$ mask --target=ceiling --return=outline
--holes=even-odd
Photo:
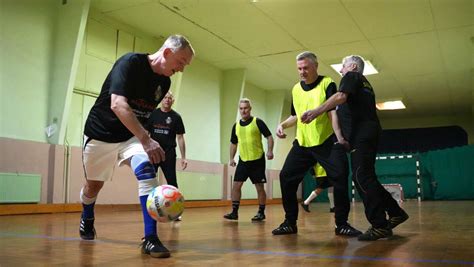
[[[371,61],[380,72],[367,77],[375,89],[378,101],[402,99],[407,106],[407,110],[382,112],[381,117],[388,118],[434,115],[457,116],[470,116],[474,112],[473,71],[474,53],[474,0],[92,0],[92,8],[106,16],[131,26],[153,36],[162,38],[175,33],[183,34],[190,39],[199,59],[223,70],[241,68],[247,69],[247,81],[265,90],[289,90],[298,79],[295,63],[295,56],[306,49],[317,53],[319,61],[319,74],[330,76],[339,83],[340,75],[330,68],[330,64],[339,63],[345,55],[358,54]]]

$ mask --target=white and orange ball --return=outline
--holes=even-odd
[[[184,209],[184,197],[176,187],[169,185],[162,185],[157,187],[152,190],[147,199],[146,207],[149,214],[153,219],[159,222],[168,222],[176,220],[183,213]]]

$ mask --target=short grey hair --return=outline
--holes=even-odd
[[[160,50],[161,51],[167,48],[169,48],[174,52],[175,52],[182,49],[189,48],[189,49],[194,56],[195,52],[188,39],[182,35],[176,34],[168,37],[165,41]]]
[[[165,96],[168,95],[174,100],[174,93],[173,95],[172,91],[168,91],[165,95]]]
[[[239,104],[242,103],[248,103],[251,108],[251,102],[249,98],[242,98],[239,100]]]
[[[364,60],[361,56],[357,55],[352,55],[345,57],[342,62],[344,64],[356,64],[357,68],[357,70],[356,71],[362,74],[363,74],[364,68]]]
[[[296,56],[296,60],[298,61],[306,59],[309,59],[312,63],[317,64],[317,56],[312,52],[308,51],[304,51]]]

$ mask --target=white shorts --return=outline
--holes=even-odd
[[[105,181],[112,180],[112,178],[116,164],[120,166],[128,159],[137,154],[143,154],[147,155],[143,148],[143,147],[136,137],[133,137],[126,141],[119,143],[109,143],[91,139],[84,135],[83,160],[83,164],[86,180]]]

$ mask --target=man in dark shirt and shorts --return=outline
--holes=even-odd
[[[405,212],[379,182],[375,172],[375,160],[381,127],[376,111],[375,94],[371,85],[363,74],[364,64],[362,57],[351,55],[343,59],[343,65],[340,72],[343,76],[339,91],[320,106],[305,113],[302,118],[307,123],[313,120],[326,111],[332,109],[337,106],[337,112],[340,120],[344,138],[349,141],[351,148],[351,156],[352,178],[363,201],[367,220],[371,223],[371,227],[363,234],[357,238],[362,241],[371,241],[392,236],[392,229],[401,223],[407,220],[409,216]],[[385,217],[388,212],[388,219]]]
[[[259,208],[257,214],[250,220],[255,221],[261,221],[265,219],[265,215],[266,193],[264,187],[266,180],[265,169],[266,171],[265,157],[261,137],[262,134],[267,140],[267,151],[266,156],[268,160],[273,160],[273,146],[274,142],[271,133],[265,123],[261,119],[251,116],[251,104],[249,99],[244,98],[239,101],[239,110],[241,118],[238,122],[233,125],[231,137],[230,154],[229,166],[235,167],[236,163],[234,159],[238,146],[239,150],[239,162],[236,169],[234,179],[232,190],[232,212],[223,216],[230,220],[238,220],[238,210],[240,205],[241,191],[243,184],[249,176],[256,188],[258,196]]]
[[[153,140],[149,135],[144,126],[147,122],[150,115],[168,91],[171,83],[170,77],[176,72],[182,72],[191,61],[194,55],[194,51],[188,40],[180,35],[173,35],[168,38],[160,49],[153,54],[128,53],[117,60],[102,86],[101,92],[89,114],[84,128],[83,160],[86,182],[80,193],[83,209],[80,225],[80,237],[85,240],[91,240],[95,239],[94,216],[94,207],[98,194],[105,182],[112,179],[115,165],[129,165],[137,178],[140,201],[144,220],[144,228],[145,236],[142,243],[142,253],[161,258],[170,256],[170,252],[160,241],[157,234],[156,223],[149,215],[146,208],[146,200],[152,189],[158,185],[153,165],[165,160],[165,153],[159,143]]]

